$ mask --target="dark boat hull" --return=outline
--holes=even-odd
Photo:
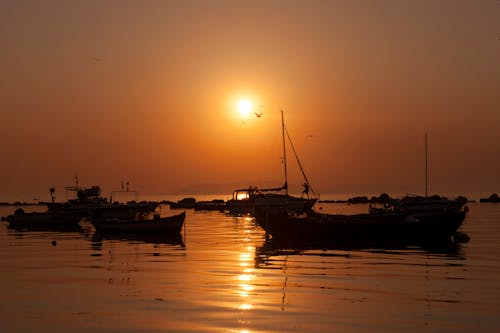
[[[74,212],[39,212],[27,213],[21,212],[23,213],[16,213],[3,218],[2,219],[8,222],[10,229],[39,229],[58,228],[62,229],[66,228],[70,229],[79,227],[79,222],[81,219],[81,214]]]
[[[365,214],[345,215],[312,213],[303,217],[292,217],[285,214],[270,214],[262,211],[256,218],[258,224],[269,234],[274,238],[307,241],[350,240],[368,240],[372,239],[399,240],[449,239],[459,228],[465,217],[465,211],[453,212],[411,215],[398,213]]]
[[[81,217],[104,218],[132,219],[140,212],[152,212],[158,207],[159,203],[153,202],[138,203],[118,204],[111,204],[99,202],[100,203],[85,203],[81,204],[77,203],[53,203],[47,204],[49,211],[71,213],[79,213]]]

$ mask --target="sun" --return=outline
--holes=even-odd
[[[237,104],[237,109],[241,117],[249,117],[253,110],[253,102],[247,99],[241,99],[243,100],[239,100]]]

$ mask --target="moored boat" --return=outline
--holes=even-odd
[[[269,234],[274,238],[280,238],[312,241],[317,240],[365,240],[374,239],[397,240],[450,239],[461,225],[466,215],[466,210],[444,211],[440,212],[432,211],[425,211],[410,214],[401,212],[387,212],[345,215],[341,214],[325,214],[312,211],[299,216],[291,215],[284,211],[271,211],[267,209],[259,212],[256,216],[257,223]]]
[[[78,213],[83,217],[115,218],[124,219],[132,219],[140,212],[152,212],[158,207],[159,203],[142,201],[140,202],[132,201],[125,203],[121,203],[110,201],[101,196],[101,190],[100,186],[96,185],[89,187],[83,187],[78,185],[78,181],[76,179],[76,185],[65,188],[67,197],[70,196],[75,197],[63,203],[55,203],[53,194],[55,190],[51,189],[52,203],[47,204],[49,211],[59,212],[57,211]],[[128,190],[123,192],[134,192],[127,189]]]
[[[443,197],[437,196],[426,197],[418,196],[410,196],[402,199],[393,201],[391,205],[393,206],[395,211],[407,213],[420,213],[425,212],[427,213],[434,212],[438,213],[443,212],[452,212],[459,211],[464,208],[467,201],[465,198],[449,199]]]
[[[283,188],[267,189],[259,189],[256,187],[250,187],[245,189],[238,189],[233,192],[233,198],[227,202],[226,206],[231,214],[254,214],[256,210],[266,207],[285,207],[290,211],[298,213],[307,211],[313,207],[317,200],[316,198],[301,198],[282,193]]]
[[[125,204],[117,203],[113,203],[115,204],[103,205],[99,207],[95,207],[89,211],[92,218],[105,218],[128,219],[133,219],[139,213],[144,212],[148,213],[154,211],[158,205],[157,203],[129,203]]]
[[[226,204],[229,213],[234,214],[255,214],[255,211],[267,207],[285,207],[288,211],[296,213],[301,213],[312,208],[317,200],[316,194],[312,188],[309,181],[306,176],[285,125],[283,111],[281,111],[281,119],[283,150],[283,156],[284,186],[277,188],[271,188],[261,189],[251,186],[247,188],[238,189],[233,192],[232,199],[228,200]],[[305,182],[303,183],[304,189],[301,197],[291,196],[288,191],[288,184],[285,133],[287,137]],[[314,196],[309,197],[310,190]]]
[[[9,223],[9,228],[26,228],[49,227],[72,227],[77,226],[82,217],[80,212],[46,211],[48,212],[33,212],[27,213],[22,209],[17,209],[14,213],[5,217],[2,217],[2,221],[5,221]]]
[[[102,218],[92,219],[92,223],[98,232],[117,232],[124,233],[128,232],[133,233],[165,233],[178,234],[181,232],[185,218],[185,212],[176,215],[165,217],[160,217],[157,213],[151,218],[143,218],[139,217],[132,219]]]

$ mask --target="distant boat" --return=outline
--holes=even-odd
[[[487,198],[482,198],[481,197],[480,202],[495,203],[500,203],[500,198],[497,193],[494,193]]]
[[[435,195],[429,196],[428,192],[428,154],[427,133],[425,133],[425,196],[413,196],[413,195],[405,197],[399,200],[391,200],[390,204],[386,205],[385,209],[407,214],[440,214],[444,212],[449,213],[462,211],[462,208],[466,214],[469,208],[464,207],[467,201],[466,197],[459,197],[456,199],[449,199]],[[379,211],[370,207],[372,212]]]
[[[35,212],[27,213],[22,209],[17,209],[15,213],[2,218],[2,221],[6,221],[9,222],[9,228],[17,229],[24,228],[32,229],[54,227],[77,227],[81,218],[81,214],[77,212],[50,211],[44,212]]]
[[[437,196],[426,197],[416,196],[410,196],[399,200],[393,200],[392,205],[395,211],[410,214],[414,214],[426,212],[427,213],[456,212],[463,209],[467,212],[468,208],[464,207],[468,200],[464,198],[453,199],[449,199]]]
[[[283,151],[283,156],[284,186],[277,188],[273,188],[261,189],[251,186],[247,188],[238,189],[233,192],[232,198],[226,204],[227,208],[231,214],[254,214],[256,210],[274,209],[276,207],[284,207],[293,212],[303,212],[312,208],[317,200],[316,196],[303,170],[289,135],[285,127],[283,111],[281,111],[281,120]],[[288,194],[287,164],[286,159],[286,145],[285,134],[287,136],[305,181],[304,185],[305,187],[303,194],[306,194],[306,198],[302,197],[295,197]],[[309,199],[309,190],[310,188],[314,196]]]
[[[158,206],[159,202],[138,202],[132,201],[125,204],[116,202],[114,203],[110,202],[105,198],[101,196],[101,188],[97,185],[89,187],[83,187],[79,186],[76,180],[76,185],[65,188],[67,197],[72,196],[77,198],[70,199],[63,203],[55,203],[53,195],[54,190],[51,188],[52,202],[47,204],[49,211],[56,211],[80,213],[82,217],[104,217],[127,218],[133,218],[140,212],[153,212]]]
[[[142,218],[129,219],[107,218],[92,219],[92,223],[95,227],[97,231],[109,233],[109,232],[130,233],[154,233],[177,234],[181,233],[185,218],[185,212],[175,215],[161,218],[157,213],[153,218],[148,218],[140,219]]]

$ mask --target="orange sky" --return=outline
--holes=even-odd
[[[362,194],[386,192],[396,195],[424,192],[424,132],[429,134],[429,179],[431,192],[464,194],[500,192],[500,2],[496,1],[172,1],[81,1],[0,1],[0,110],[1,114],[0,149],[0,201],[49,197],[48,187],[71,185],[76,171],[82,184],[100,184],[107,193],[120,187],[121,180],[127,180],[143,194],[167,194],[208,184],[215,192],[235,186],[282,184],[280,110],[284,109],[288,128],[313,186],[321,193],[346,192]],[[264,115],[245,120],[239,118],[234,104],[242,97],[250,98]],[[290,165],[290,183],[301,184],[296,168]]]

